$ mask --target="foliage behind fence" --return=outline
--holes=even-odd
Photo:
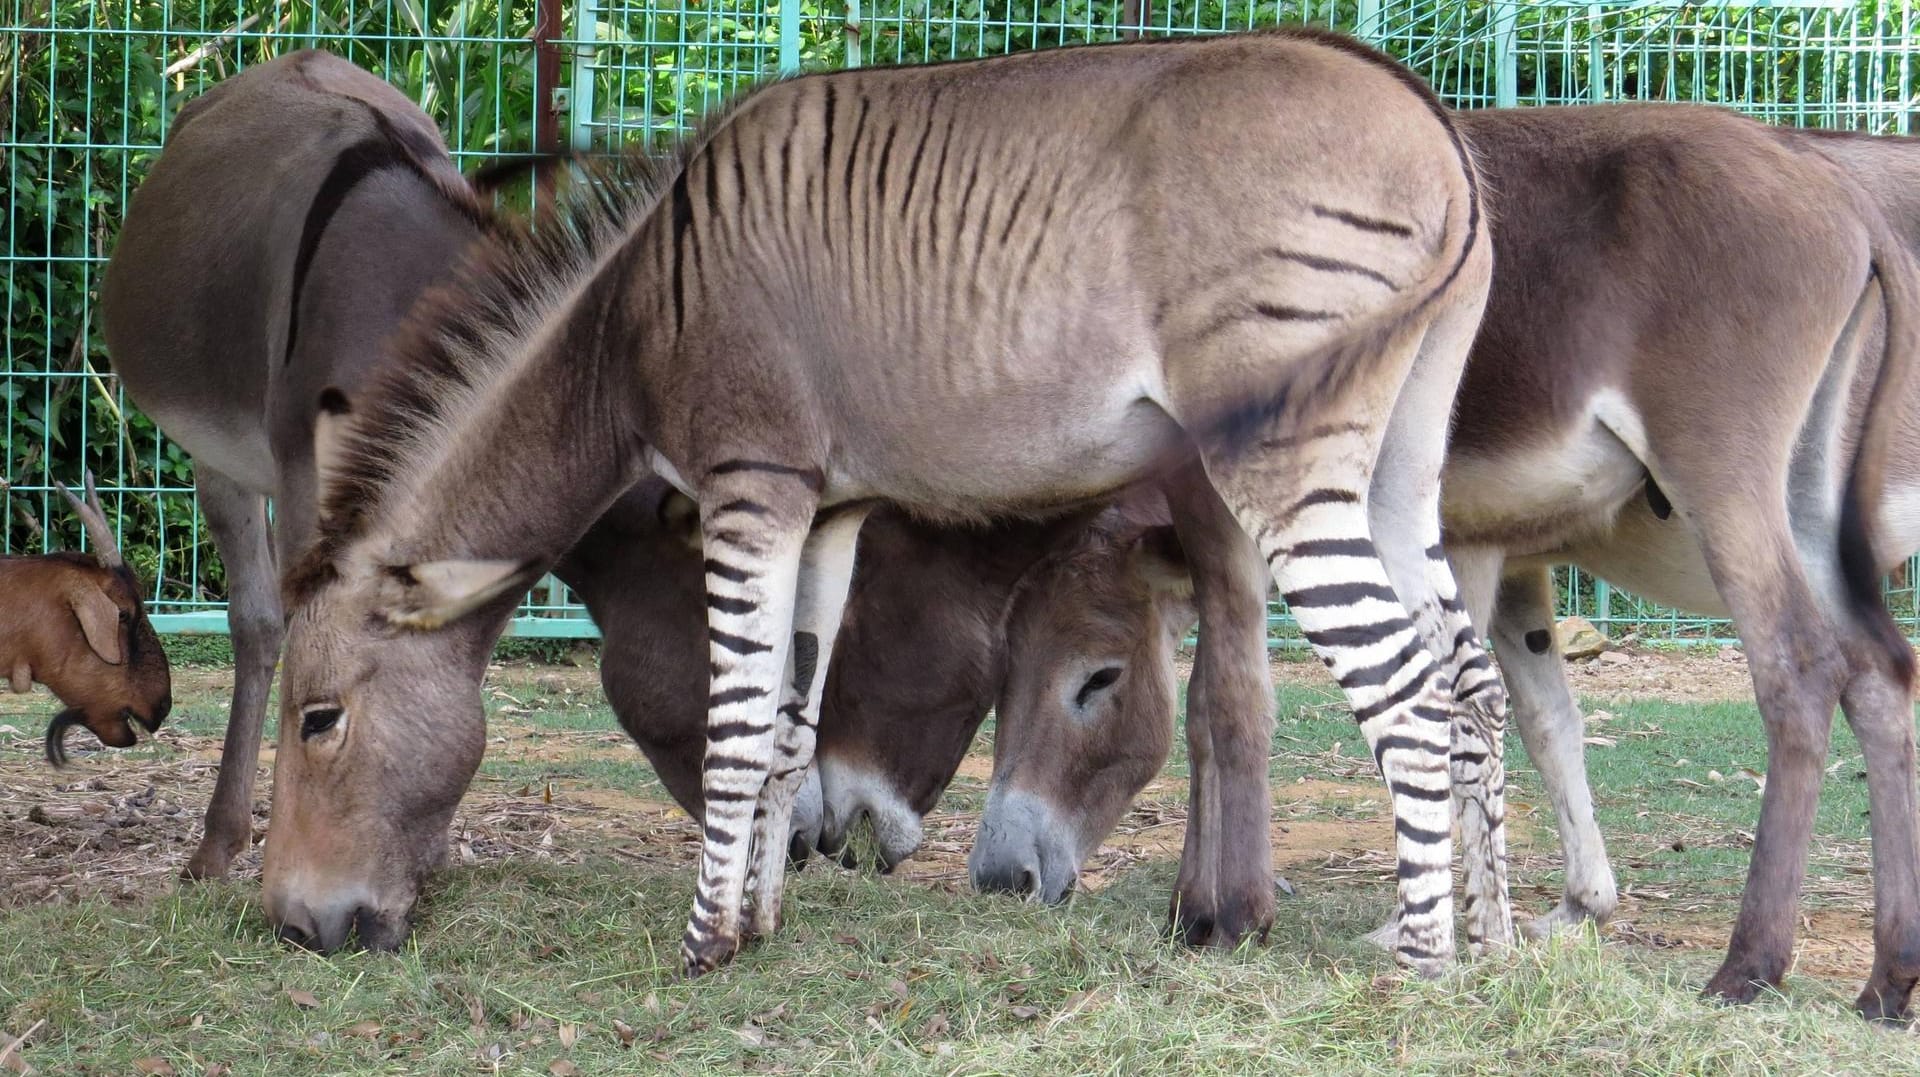
[[[1359,33],[1406,60],[1461,106],[1677,98],[1731,104],[1778,122],[1906,133],[1920,98],[1920,21],[1900,0],[1845,4],[1808,0],[1756,5],[1385,0],[904,0],[780,3],[745,0],[684,0],[668,5],[612,0],[553,0],[559,61],[551,85],[536,85],[539,0],[291,0],[188,6],[164,0],[0,0],[0,115],[7,137],[0,145],[0,273],[6,284],[3,373],[6,496],[0,553],[79,546],[80,530],[50,488],[93,468],[130,558],[154,585],[155,608],[165,628],[217,628],[225,581],[193,499],[191,462],[127,402],[112,375],[93,316],[93,295],[120,216],[182,102],[235,71],[299,46],[338,51],[401,86],[436,118],[464,166],[532,148],[543,109],[556,111],[576,146],[669,138],[723,98],[791,63],[809,69],[955,58],[1110,39],[1122,33],[1185,34],[1303,21]],[[1566,606],[1656,636],[1725,635],[1725,625],[1680,617],[1568,573]],[[551,590],[515,624],[523,634],[581,634],[580,611]],[[1912,626],[1913,593],[1894,596]]]

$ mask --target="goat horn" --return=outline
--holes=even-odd
[[[56,487],[69,502],[84,525],[96,558],[106,568],[119,568],[124,561],[114,538],[113,530],[99,501],[92,474],[89,469],[83,476],[87,499],[84,503],[63,484],[56,482]]]

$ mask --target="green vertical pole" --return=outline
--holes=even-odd
[[[1517,5],[1515,0],[1501,0],[1496,9],[1493,40],[1495,64],[1495,103],[1497,107],[1507,108],[1517,106],[1517,68],[1516,37]]]
[[[782,74],[791,74],[799,69],[799,0],[782,0],[779,8],[778,25],[778,59],[779,69]]]
[[[1596,612],[1596,624],[1603,632],[1607,631],[1612,619],[1611,608],[1611,585],[1605,580],[1596,576],[1595,582]]]
[[[599,13],[598,0],[579,0],[575,15],[574,36],[577,42],[574,48],[571,92],[568,103],[571,146],[578,152],[592,149],[592,121],[594,113],[594,69]]]
[[[845,49],[845,65],[848,69],[862,67],[863,61],[861,14],[861,0],[845,0],[845,22],[844,27]]]
[[[1380,0],[1358,0],[1358,15],[1356,29],[1356,36],[1365,41],[1376,41],[1381,33]]]
[[[1605,50],[1602,34],[1602,13],[1599,5],[1590,5],[1588,9],[1589,71],[1589,100],[1594,103],[1602,103],[1607,99]]]

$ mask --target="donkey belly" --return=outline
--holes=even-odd
[[[872,402],[847,402],[837,406],[835,469],[860,496],[879,496],[940,517],[977,518],[1091,499],[1131,482],[1168,457],[1188,451],[1184,433],[1162,407],[1159,356],[1146,337],[1121,316],[1099,326],[1068,328],[1039,347],[1020,348],[978,338],[910,365],[878,358],[893,350],[878,345],[865,373],[877,390]]]

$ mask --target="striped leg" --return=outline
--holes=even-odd
[[[776,717],[774,768],[763,790],[754,817],[751,867],[746,885],[751,908],[748,933],[755,936],[773,933],[779,925],[791,820],[797,796],[812,765],[826,674],[852,577],[858,532],[868,512],[864,506],[832,514],[811,532],[804,545],[796,595],[786,691]]]
[[[1513,935],[1506,881],[1502,741],[1506,708],[1503,688],[1481,643],[1441,545],[1440,497],[1450,415],[1461,371],[1479,323],[1479,303],[1446,310],[1428,327],[1409,375],[1396,400],[1369,491],[1369,521],[1387,574],[1452,695],[1450,768],[1454,801],[1460,819],[1465,882],[1465,915],[1469,948],[1477,954],[1487,943],[1510,945]],[[1390,942],[1393,924],[1381,933]]]
[[[1455,701],[1449,761],[1465,871],[1464,910],[1469,951],[1478,956],[1488,946],[1505,947],[1513,945],[1514,930],[1507,878],[1504,747],[1507,710],[1506,693],[1460,599],[1443,551],[1436,543],[1427,553],[1434,586],[1438,592],[1453,653],[1443,665],[1451,675]]]
[[[702,786],[704,805],[702,860],[693,911],[682,943],[686,972],[695,976],[725,963],[738,948],[754,818],[777,754],[776,705],[792,627],[796,588],[815,495],[790,473],[762,465],[731,468],[701,493],[701,524],[705,559],[711,677]]]

